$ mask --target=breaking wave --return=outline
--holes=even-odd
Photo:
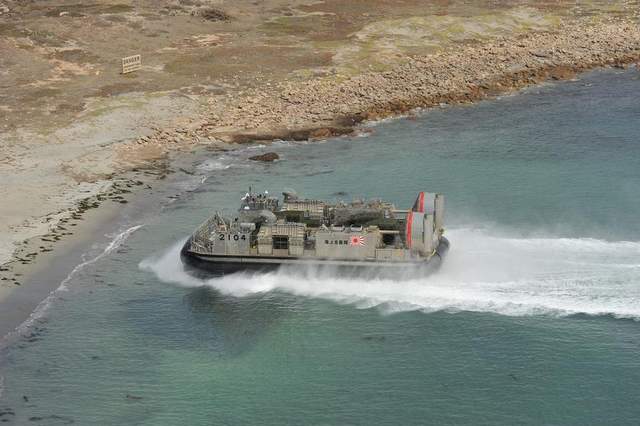
[[[469,229],[459,229],[448,232],[452,247],[441,268],[429,276],[399,280],[367,278],[346,278],[310,269],[293,273],[285,271],[263,274],[237,274],[204,280],[190,276],[183,269],[179,258],[180,244],[175,245],[161,256],[143,261],[139,267],[154,272],[160,280],[186,286],[210,286],[221,292],[241,297],[253,293],[277,290],[303,296],[327,299],[364,308],[376,307],[387,313],[411,310],[456,312],[461,311],[488,312],[514,316],[533,315],[565,316],[574,314],[603,315],[640,320],[640,242],[612,242],[583,238],[513,238],[497,237],[485,231]]]
[[[115,250],[119,248],[131,235],[145,225],[144,224],[133,226],[115,235],[113,235],[111,240],[103,250],[97,255],[85,261],[83,255],[83,262],[77,265],[61,283],[57,290],[67,290],[66,286],[77,273],[85,267],[94,263],[113,252]]]
[[[209,159],[198,165],[196,169],[203,172],[208,172],[220,170],[224,170],[228,169],[232,167],[232,160],[229,159],[223,156],[221,156],[215,159]]]

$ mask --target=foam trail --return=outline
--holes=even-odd
[[[38,305],[28,318],[19,326],[14,331],[14,333],[21,333],[26,330],[38,319],[42,317],[50,305],[52,301],[58,292],[67,290],[67,285],[74,276],[85,267],[94,263],[111,253],[122,245],[126,241],[129,236],[145,225],[141,224],[129,228],[115,235],[103,251],[96,256],[82,262],[75,267],[60,284],[59,287],[54,290],[41,302]]]
[[[143,261],[140,266],[155,273],[160,280],[187,286],[210,286],[224,293],[240,296],[252,293],[279,290],[302,296],[323,298],[364,308],[378,307],[385,312],[416,310],[427,312],[440,311],[465,311],[488,312],[514,316],[529,315],[544,315],[563,316],[578,313],[640,319],[640,242],[612,242],[583,238],[504,238],[482,231],[470,229],[459,229],[447,232],[453,246],[440,271],[428,276],[403,280],[342,278],[338,275],[312,269],[290,273],[285,270],[261,275],[239,274],[206,280],[194,279],[183,270],[179,257],[180,245],[176,245],[159,257]]]

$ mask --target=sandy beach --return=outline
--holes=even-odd
[[[634,1],[576,6],[572,4],[520,3],[515,7],[480,3],[472,7],[462,3],[408,1],[396,6],[385,2],[298,1],[168,2],[162,5],[102,1],[90,6],[64,6],[48,1],[31,4],[0,0],[0,145],[4,151],[0,159],[0,302],[4,331],[16,328],[56,285],[43,289],[28,277],[71,246],[80,247],[126,201],[165,176],[173,158],[206,145],[209,153],[259,141],[266,142],[278,139],[313,140],[357,132],[359,123],[446,104],[469,103],[546,81],[572,79],[580,72],[603,66],[625,67],[640,61],[640,4]],[[142,53],[142,69],[132,74],[120,75],[120,57]],[[21,304],[6,302],[21,297]]]

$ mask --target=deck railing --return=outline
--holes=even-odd
[[[210,236],[220,228],[218,216],[212,216],[199,226],[192,235],[191,242],[191,251],[204,254],[209,254],[213,253],[213,245]]]

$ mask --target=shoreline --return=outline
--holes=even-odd
[[[67,212],[69,219],[63,218],[62,224],[68,227],[73,226],[73,233],[66,232],[67,228],[58,224],[44,236],[35,236],[23,242],[19,249],[19,255],[15,255],[13,261],[3,265],[3,278],[13,279],[13,288],[0,287],[0,347],[15,333],[19,333],[21,326],[28,321],[45,300],[55,293],[73,270],[84,261],[83,257],[97,244],[104,243],[107,239],[107,233],[112,231],[118,218],[120,202],[102,193],[87,199],[80,206],[92,205],[87,209],[71,209]],[[94,206],[93,202],[98,198],[102,198],[106,201],[117,201],[112,203],[102,202]],[[23,253],[37,253],[37,255],[25,257]],[[39,249],[42,244],[47,244],[45,249]]]
[[[564,31],[563,38],[553,31],[541,33],[534,32],[508,39],[504,38],[464,47],[454,51],[412,58],[388,71],[365,73],[339,81],[313,79],[298,83],[287,82],[267,90],[256,89],[249,94],[203,110],[195,118],[175,120],[183,125],[154,130],[151,134],[104,147],[114,152],[128,164],[127,169],[115,172],[104,181],[106,185],[70,208],[61,210],[47,227],[48,233],[34,236],[21,243],[9,262],[0,265],[1,283],[13,283],[13,288],[0,287],[0,306],[12,323],[22,319],[12,330],[27,320],[33,309],[25,316],[26,310],[12,302],[23,297],[26,305],[36,307],[57,286],[34,283],[32,278],[57,259],[62,258],[75,247],[88,247],[92,241],[92,230],[104,228],[115,215],[116,207],[127,198],[139,196],[139,188],[150,188],[153,182],[166,176],[181,151],[198,149],[208,145],[215,151],[243,148],[246,144],[271,142],[278,139],[297,140],[320,140],[342,135],[353,135],[363,122],[374,121],[406,114],[418,108],[427,109],[444,104],[452,105],[490,99],[550,80],[567,80],[582,72],[610,66],[623,67],[640,61],[640,28],[622,21],[593,27],[586,31],[579,23]],[[567,43],[585,44],[575,53],[568,50]],[[74,235],[66,235],[71,222],[75,223]],[[469,57],[475,65],[485,63],[484,67],[470,66],[465,62]],[[106,199],[114,201],[110,210],[103,206]],[[145,174],[145,163],[148,170],[161,170],[157,173]],[[582,38],[572,37],[572,31],[580,31]],[[468,73],[470,69],[477,74],[471,77]],[[0,336],[6,336],[4,329],[0,329]],[[519,43],[516,50],[511,44]]]
[[[147,170],[140,170],[120,176],[116,182],[106,190],[81,201],[80,205],[65,212],[69,218],[55,224],[47,236],[55,236],[59,238],[47,242],[49,248],[27,259],[20,257],[4,264],[0,276],[8,276],[19,277],[20,283],[12,288],[0,287],[0,349],[21,334],[29,331],[29,327],[23,328],[26,323],[39,320],[39,310],[48,308],[42,306],[49,298],[54,297],[66,280],[83,267],[108,253],[112,244],[125,232],[145,226],[139,221],[146,218],[145,213],[151,205],[163,205],[167,201],[164,197],[163,190],[173,191],[171,184],[177,180],[170,177],[158,191],[150,185],[165,180],[166,176],[176,176],[176,170],[183,170],[181,160],[190,161],[186,158],[173,161],[172,166],[178,166],[173,170],[163,163],[149,166],[155,170],[161,170],[156,174],[146,174]],[[35,236],[23,242],[19,249],[22,254],[36,249],[42,242],[44,236]],[[72,227],[73,233],[66,232],[66,227]],[[181,182],[184,177],[178,177],[177,181]]]
[[[549,80],[568,80],[578,73],[601,67],[624,67],[640,62],[640,27],[635,22],[622,20],[596,23],[583,19],[567,23],[561,31],[534,32],[492,40],[424,56],[408,57],[405,62],[387,71],[363,73],[343,80],[315,79],[303,82],[286,82],[269,89],[255,89],[248,94],[204,110],[188,127],[160,130],[121,147],[123,153],[134,152],[140,147],[161,146],[171,147],[185,140],[220,140],[230,143],[242,144],[278,140],[315,140],[351,134],[361,122],[405,114],[417,108],[429,108],[443,104],[470,103],[498,96]]]
[[[103,208],[87,214],[86,218],[79,227],[77,234],[58,243],[54,250],[43,255],[28,265],[15,265],[13,273],[24,279],[20,286],[9,290],[0,295],[0,346],[14,334],[19,334],[19,328],[32,319],[43,303],[57,291],[73,269],[82,263],[82,256],[89,251],[94,244],[101,243],[104,237],[102,232],[108,228],[115,215],[114,209]]]
[[[40,316],[32,317],[50,297],[55,297],[64,282],[84,266],[107,254],[112,244],[125,232],[128,236],[144,226],[151,212],[158,208],[163,208],[198,182],[190,168],[195,160],[212,154],[204,147],[199,147],[193,152],[167,160],[157,161],[122,175],[105,192],[93,195],[65,213],[71,217],[61,224],[73,228],[72,234],[59,229],[59,223],[55,224],[49,234],[59,236],[57,240],[49,242],[50,249],[30,258],[25,262],[12,261],[6,270],[0,272],[0,277],[19,275],[21,284],[12,288],[0,287],[0,363],[2,349],[17,337],[30,331],[28,326],[23,330],[23,325],[33,319],[37,322]],[[42,243],[42,235],[27,239],[19,249],[22,253],[34,250]]]

